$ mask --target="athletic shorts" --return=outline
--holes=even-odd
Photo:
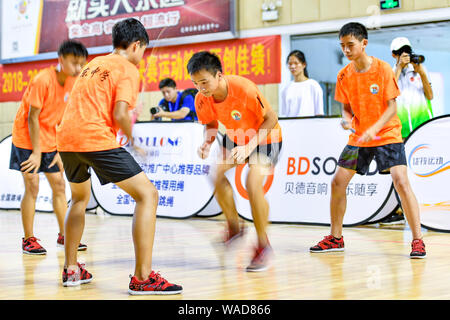
[[[74,183],[81,183],[86,181],[90,178],[89,167],[93,169],[99,179],[100,183],[104,185],[111,182],[114,183],[120,182],[139,174],[142,170],[133,157],[124,148],[117,148],[109,150],[93,152],[60,152],[66,175],[69,182]]]
[[[270,161],[272,165],[275,165],[278,161],[280,153],[282,147],[282,143],[280,140],[280,142],[269,144],[262,145],[258,145],[256,148],[245,161],[248,162],[250,158],[254,155],[259,154],[261,154],[269,158]],[[230,150],[238,146],[235,142],[230,139],[229,139],[227,135],[225,135],[223,139],[222,146],[224,148],[228,150]]]
[[[349,169],[354,170],[359,174],[364,175],[368,172],[369,166],[374,157],[377,164],[378,172],[381,174],[389,174],[391,167],[399,165],[407,165],[404,144],[402,143],[395,143],[386,145],[374,147],[359,147],[347,145],[342,152],[339,159],[338,166]]]
[[[12,144],[11,149],[10,160],[10,164],[9,169],[21,171],[21,164],[29,158],[33,150],[19,148]],[[37,172],[51,173],[60,172],[60,170],[57,164],[54,164],[52,167],[48,167],[53,160],[57,152],[58,151],[53,151],[55,152],[51,152],[45,153],[46,152],[41,153],[41,163],[39,168]]]

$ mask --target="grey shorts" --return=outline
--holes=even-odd
[[[379,174],[389,174],[391,167],[399,165],[407,165],[404,146],[403,142],[374,147],[360,147],[347,145],[342,152],[338,162],[338,166],[352,170],[354,170],[359,174],[364,175],[368,172],[370,163],[375,159]]]

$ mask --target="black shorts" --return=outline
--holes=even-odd
[[[74,183],[81,183],[86,181],[90,178],[89,167],[92,167],[98,177],[101,184],[104,185],[110,182],[115,183],[125,180],[139,174],[142,170],[133,157],[124,148],[117,148],[109,150],[93,152],[60,152],[66,175],[69,182]]]
[[[347,145],[342,152],[338,162],[338,166],[349,169],[354,170],[359,174],[364,175],[368,172],[369,166],[374,157],[377,164],[378,172],[381,174],[389,174],[391,167],[399,165],[407,165],[404,146],[403,142],[374,147],[359,147]]]
[[[25,161],[31,156],[32,150],[19,148],[12,144],[11,149],[10,160],[10,164],[9,169],[21,171],[21,163]],[[60,172],[60,170],[57,164],[54,164],[52,167],[48,167],[53,160],[57,152],[58,151],[53,151],[55,152],[50,152],[46,153],[46,152],[41,153],[41,163],[39,168],[37,172],[51,173]]]
[[[268,157],[272,165],[275,165],[278,161],[280,153],[282,146],[282,141],[275,143],[260,145],[257,146],[257,147],[250,155],[245,161],[248,162],[249,158],[256,154],[261,154]],[[222,142],[222,147],[228,150],[230,150],[238,146],[235,142],[229,139],[227,135],[225,135]]]

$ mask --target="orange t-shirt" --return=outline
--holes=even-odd
[[[338,73],[335,94],[335,100],[345,104],[349,104],[353,112],[352,128],[355,129],[355,133],[350,135],[348,144],[353,146],[370,147],[402,142],[401,127],[401,123],[398,116],[394,115],[377,134],[380,139],[362,143],[357,141],[361,135],[375,123],[377,122],[388,107],[388,100],[395,99],[400,93],[392,68],[385,62],[372,56],[373,61],[369,70],[359,74],[351,62]]]
[[[71,152],[91,152],[109,150],[121,147],[116,138],[119,128],[114,119],[113,114],[116,102],[121,101],[127,102],[130,110],[135,107],[139,91],[139,72],[135,65],[123,57],[117,54],[109,54],[109,55],[97,57],[92,60],[84,67],[76,81],[71,94],[61,122],[57,129],[57,143],[58,151]]]
[[[50,67],[40,71],[33,79],[23,95],[21,104],[17,112],[13,126],[12,135],[12,141],[15,146],[21,148],[31,150],[33,149],[30,137],[28,123],[28,118],[30,106],[41,109],[39,116],[40,138],[39,137],[41,152],[53,152],[57,149],[56,144],[56,127],[61,121],[68,98],[75,81],[75,77],[67,77],[63,87],[58,83],[56,72],[54,67]]]
[[[206,124],[216,120],[220,121],[226,128],[226,133],[228,137],[238,145],[246,145],[256,134],[264,120],[264,116],[271,106],[261,93],[253,82],[243,77],[234,75],[228,75],[224,77],[227,84],[228,93],[226,99],[222,102],[218,103],[214,102],[214,98],[205,96],[200,93],[196,95],[195,104],[197,116],[200,123]],[[272,129],[265,140],[260,144],[268,144],[282,141],[281,128],[278,122],[276,126]]]

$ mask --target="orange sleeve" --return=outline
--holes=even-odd
[[[254,85],[255,87],[248,90],[246,94],[248,96],[246,97],[247,107],[257,116],[263,118],[265,115],[267,110],[271,108],[270,104],[267,100],[261,93],[256,86],[257,85]]]
[[[44,77],[36,77],[34,81],[30,84],[30,89],[28,99],[31,106],[41,109],[44,107],[44,103],[48,90],[48,84]]]
[[[383,68],[384,77],[384,100],[387,101],[395,98],[399,96],[400,95],[400,91],[393,71],[391,67],[386,63]]]
[[[349,100],[346,93],[344,88],[345,88],[344,80],[345,74],[344,72],[340,72],[337,77],[337,79],[335,91],[335,100],[340,102],[344,104],[349,104]]]
[[[209,105],[206,99],[201,97],[201,94],[197,94],[195,98],[195,106],[197,117],[199,122],[203,124],[207,124],[215,120],[216,120],[215,114]]]
[[[128,103],[130,109],[135,108],[136,103],[139,92],[139,74],[136,68],[136,72],[133,70],[126,70],[126,71],[119,80],[116,86],[116,93],[115,104],[119,101],[123,101]]]

